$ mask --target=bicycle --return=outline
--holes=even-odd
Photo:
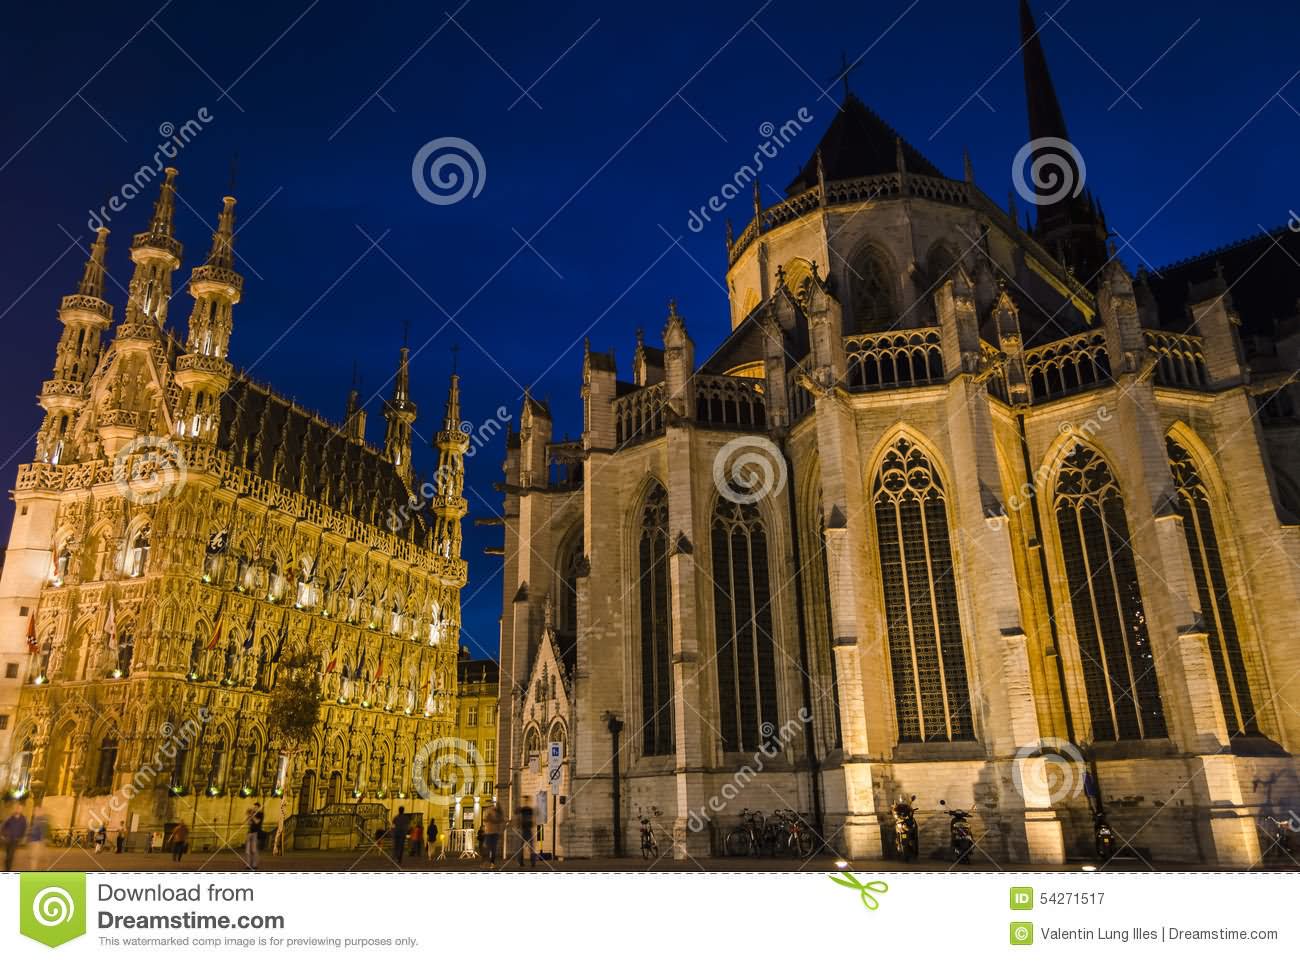
[[[659,848],[651,820],[651,816],[658,817],[662,815],[662,810],[652,807],[650,817],[644,814],[640,815],[640,848],[643,859],[657,859],[659,855]]]
[[[724,846],[726,854],[733,857],[757,856],[768,846],[774,830],[774,825],[769,826],[762,812],[743,809],[741,813],[742,823],[731,830],[726,836]]]
[[[1290,859],[1290,843],[1288,834],[1291,829],[1291,819],[1265,815],[1260,819],[1266,826],[1260,827],[1269,843],[1261,852],[1261,860],[1265,858],[1271,858],[1275,852],[1284,858]]]
[[[793,857],[804,860],[810,857],[816,845],[814,833],[803,816],[790,808],[776,812],[774,816],[778,819],[778,836],[777,843],[774,847],[774,854],[779,850],[783,850]]]

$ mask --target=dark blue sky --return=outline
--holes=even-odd
[[[7,111],[0,132],[0,309],[6,329],[0,443],[6,477],[30,456],[41,413],[32,402],[53,361],[58,298],[76,285],[90,235],[86,217],[154,156],[161,124],[182,125],[204,107],[212,119],[174,162],[180,169],[177,232],[187,248],[180,285],[203,256],[236,153],[245,301],[236,310],[231,359],[334,420],[340,417],[355,360],[370,395],[384,388],[408,321],[415,355],[412,386],[425,439],[440,419],[452,344],[459,342],[465,418],[478,425],[504,404],[516,418],[524,386],[551,400],[560,432],[580,432],[579,374],[582,336],[616,352],[625,377],[638,325],[657,341],[668,297],[677,297],[702,357],[727,333],[722,224],[692,233],[687,219],[755,153],[765,121],[779,126],[805,108],[815,119],[769,167],[772,187],[783,187],[812,150],[836,107],[820,93],[837,71],[842,49],[853,60],[870,48],[850,80],[854,91],[951,176],[960,177],[962,147],[969,147],[980,187],[1001,202],[1026,133],[1016,2],[730,3],[346,3],[338,1],[159,3],[12,4],[0,48]],[[1300,8],[1270,2],[1038,0],[1046,49],[1072,134],[1112,226],[1134,244],[1126,259],[1160,265],[1283,223],[1300,204],[1300,45]],[[487,171],[480,194],[452,206],[425,203],[412,185],[412,157],[439,137],[462,137],[480,151]],[[481,555],[500,530],[467,527],[466,643],[495,654],[501,600],[500,559]],[[499,438],[469,463],[471,515],[497,510],[502,446]],[[127,284],[129,236],[148,219],[154,188],[111,221],[110,274]],[[183,327],[191,303],[184,294],[173,302],[171,324]],[[745,197],[727,209],[739,231],[749,219]],[[371,440],[383,438],[378,402],[371,402]],[[119,317],[125,295],[109,284]],[[416,468],[433,463],[422,445]]]

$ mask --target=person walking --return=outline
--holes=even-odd
[[[519,852],[519,863],[522,868],[524,861],[524,850],[526,846],[530,855],[530,868],[535,867],[537,856],[535,843],[536,833],[534,810],[525,800],[518,812],[521,841]]]
[[[247,832],[244,849],[245,860],[249,870],[257,870],[264,816],[260,803],[255,803],[246,811],[246,820]]]
[[[424,833],[421,825],[418,821],[411,827],[410,838],[411,842],[410,847],[410,854],[417,857],[423,854],[424,842]]]
[[[495,867],[501,834],[505,824],[505,817],[494,801],[482,814],[482,838],[483,852],[487,858],[489,867]]]
[[[28,839],[28,870],[33,871],[44,870],[45,864],[45,848],[48,835],[48,818],[38,805],[33,812]]]
[[[94,831],[94,852],[97,854],[102,852],[107,840],[107,831],[104,825],[100,824]]]
[[[428,827],[426,834],[426,847],[425,854],[428,859],[434,859],[439,833],[436,818],[431,818]]]
[[[125,831],[123,822],[119,822],[116,830],[115,839],[115,854],[123,854],[125,850]]]
[[[9,817],[0,826],[0,837],[4,844],[4,868],[6,872],[12,871],[17,850],[27,835],[28,824],[20,805],[15,805]]]
[[[178,822],[169,834],[167,843],[171,850],[173,863],[179,863],[187,849],[188,843],[188,826],[183,822]]]
[[[397,864],[401,867],[406,847],[407,838],[410,828],[410,816],[406,814],[404,807],[399,806],[397,814],[393,821],[393,857]]]

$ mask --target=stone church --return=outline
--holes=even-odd
[[[636,851],[639,817],[651,810],[677,858],[715,854],[744,809],[801,811],[836,851],[858,858],[891,854],[893,800],[916,794],[924,853],[948,842],[939,800],[971,810],[978,850],[993,861],[1057,863],[1093,848],[1085,771],[1123,845],[1145,859],[1250,867],[1261,859],[1260,817],[1300,810],[1300,451],[1294,382],[1300,366],[1300,241],[1284,229],[1134,276],[1119,259],[1101,202],[1080,184],[1038,203],[1031,219],[991,201],[966,174],[951,179],[847,89],[841,109],[779,203],[764,207],[755,182],[753,221],[726,242],[730,332],[711,356],[698,356],[683,314],[671,305],[659,348],[640,338],[628,367],[589,346],[582,361],[582,439],[558,442],[548,407],[530,398],[506,454],[499,785],[513,808],[536,789],[537,755],[559,734],[566,755],[559,846],[573,857]],[[1031,12],[1021,3],[1030,141],[1070,144]]]
[[[461,590],[468,574],[461,552],[463,461],[469,438],[461,431],[457,379],[452,377],[443,430],[437,434],[437,484],[421,484],[411,471],[411,433],[418,412],[409,395],[408,351],[402,347],[382,449],[369,443],[354,389],[344,424],[335,425],[237,369],[228,358],[244,283],[234,260],[234,197],[225,197],[208,260],[192,270],[188,288],[194,304],[182,339],[166,323],[183,248],[173,235],[176,170],[168,170],[147,229],[133,237],[125,317],[116,325],[105,293],[107,229],[100,229],[78,289],[61,301],[55,366],[38,399],[45,410],[33,461],[20,467],[13,493],[17,511],[0,582],[0,613],[23,628],[4,632],[0,707],[8,719],[0,744],[6,796],[42,807],[56,839],[100,825],[129,832],[133,850],[175,821],[185,821],[199,851],[241,835],[244,809],[255,799],[267,806],[268,822],[295,818],[298,847],[350,846],[376,824],[388,823],[397,804],[428,817],[447,802],[429,790],[437,760],[420,754],[454,733]],[[318,674],[323,702],[315,736],[289,753],[275,737],[268,713],[282,665],[293,661]]]

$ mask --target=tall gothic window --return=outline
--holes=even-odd
[[[110,735],[105,737],[100,746],[93,789],[95,793],[107,793],[113,789],[113,777],[116,765],[118,752],[118,740]]]
[[[668,565],[668,497],[663,487],[656,485],[647,499],[642,517],[639,547],[640,627],[641,663],[641,702],[643,725],[643,752],[647,755],[665,755],[673,752],[671,644],[671,608]]]
[[[1243,655],[1232,609],[1207,491],[1191,455],[1172,438],[1167,438],[1167,450],[1175,484],[1179,493],[1178,504],[1188,547],[1202,615],[1225,718],[1231,736],[1259,734]]]
[[[714,513],[711,538],[717,656],[716,660],[723,745],[724,751],[752,751],[771,741],[778,723],[775,660],[766,533],[756,508],[751,504],[737,504],[720,498]]]
[[[1098,741],[1165,737],[1166,725],[1158,688],[1155,665],[1120,489],[1107,463],[1094,450],[1078,445],[1063,463],[1055,492],[1055,509],[1094,738]]]
[[[567,542],[559,558],[560,587],[558,608],[556,612],[556,631],[568,640],[575,639],[577,634],[577,582],[585,556],[585,548],[583,534],[579,529]]]
[[[974,734],[944,490],[939,476],[922,450],[902,437],[888,451],[874,480],[873,497],[899,737],[901,742],[974,740]]]
[[[862,333],[887,329],[897,316],[898,312],[890,268],[881,256],[868,248],[854,260],[850,272],[850,283],[852,294],[852,333]]]

